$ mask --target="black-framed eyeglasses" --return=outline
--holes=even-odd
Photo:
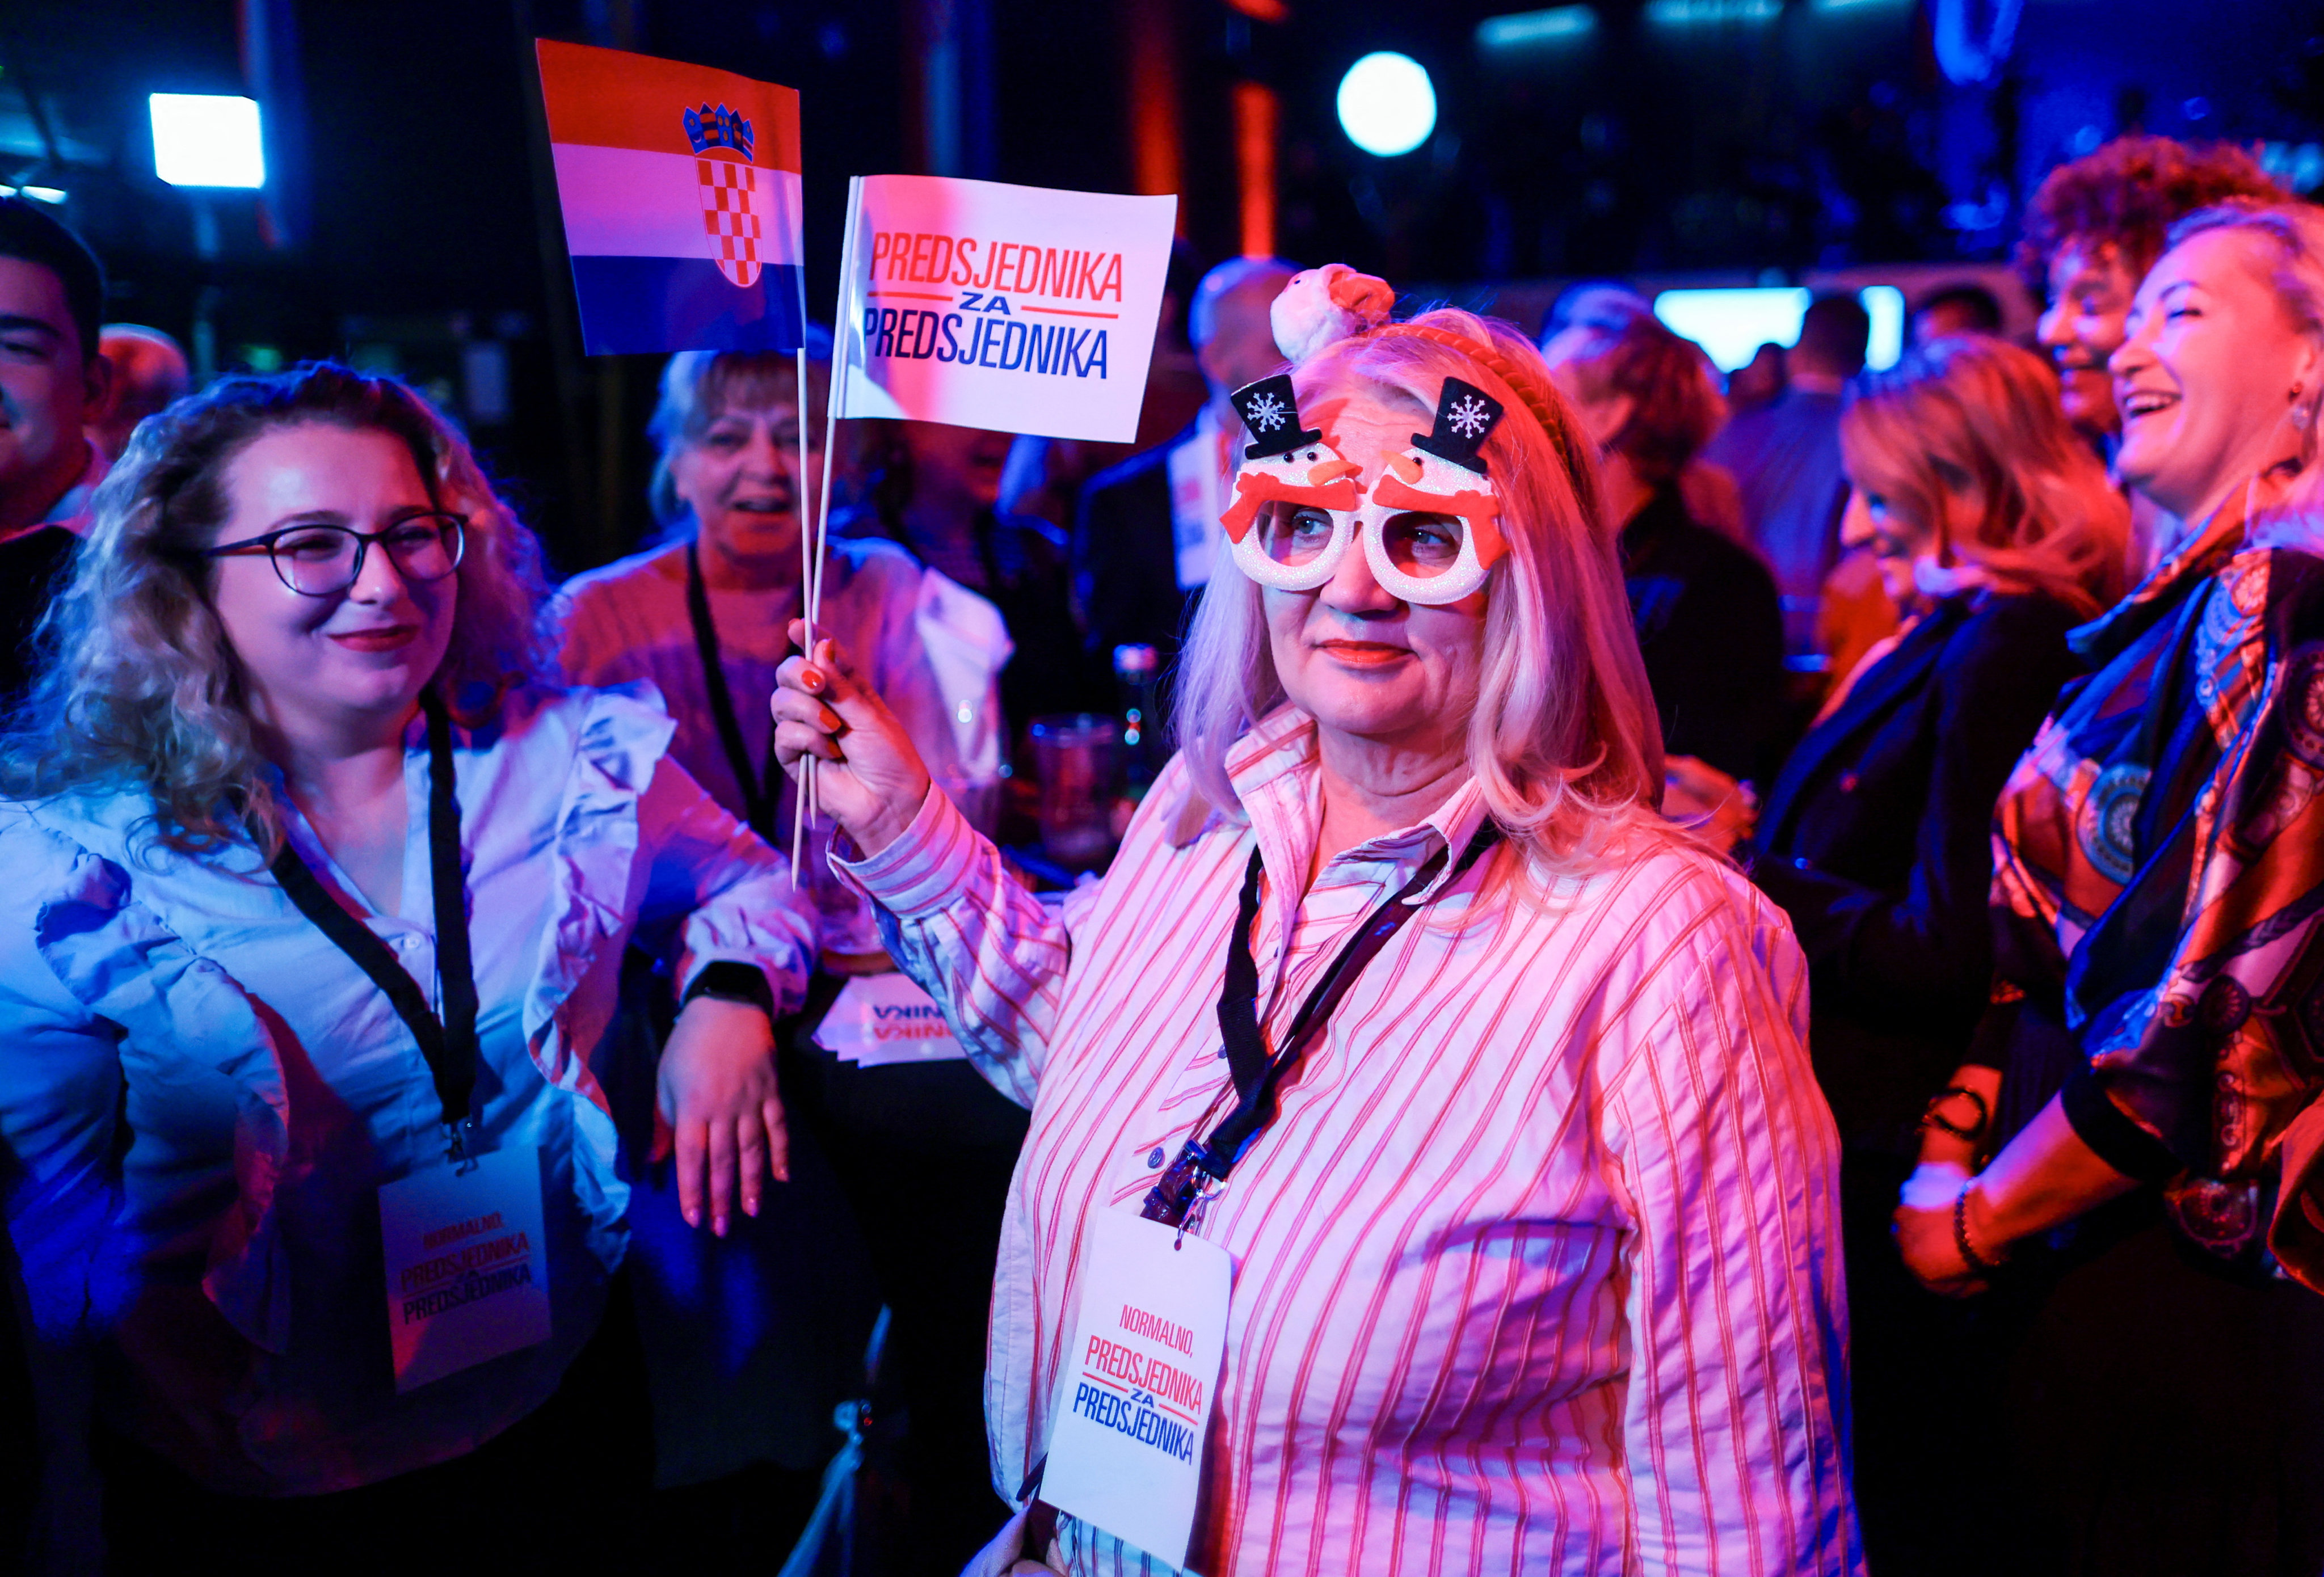
[[[293,525],[249,539],[196,550],[201,558],[265,552],[284,586],[299,595],[318,597],[340,595],[358,582],[368,550],[375,543],[385,550],[400,574],[409,582],[432,582],[452,575],[462,560],[467,521],[447,511],[412,514],[377,532],[360,532],[346,527],[316,523]]]

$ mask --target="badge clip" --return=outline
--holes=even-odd
[[[479,1164],[478,1157],[471,1150],[470,1143],[477,1126],[475,1117],[472,1116],[445,1124],[446,1158],[456,1175],[464,1176],[475,1171]]]

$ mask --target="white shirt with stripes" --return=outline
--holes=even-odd
[[[1656,843],[1597,875],[1535,888],[1489,880],[1506,846],[1441,890],[1362,973],[1197,1230],[1232,1255],[1237,1276],[1189,1568],[1210,1577],[1338,1572],[1844,1574],[1863,1568],[1849,1492],[1836,1136],[1806,1056],[1807,972],[1784,917],[1734,871],[1697,852]],[[1252,940],[1268,1050],[1357,925],[1439,848],[1462,849],[1484,816],[1473,783],[1425,823],[1337,854],[1305,887],[1321,823],[1314,723],[1286,708],[1240,742],[1228,763],[1249,825],[1215,815],[1179,843],[1166,825],[1188,789],[1182,762],[1162,775],[1105,880],[1046,911],[938,792],[889,848],[841,868],[887,910],[898,960],[940,1003],[982,1073],[1034,1114],[1010,1199],[989,1330],[987,1405],[996,1486],[1010,1498],[1043,1450],[1089,1213],[1137,1210],[1164,1165],[1233,1104],[1215,1011],[1239,892],[1255,840],[1268,877]],[[1067,1518],[1060,1536],[1074,1573],[1162,1571],[1137,1551]]]

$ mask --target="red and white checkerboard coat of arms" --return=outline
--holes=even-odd
[[[762,220],[754,205],[758,191],[755,166],[733,150],[715,148],[696,153],[700,196],[711,254],[723,274],[735,286],[749,287],[757,281],[763,265],[760,254]]]

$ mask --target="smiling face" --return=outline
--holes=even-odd
[[[1488,592],[1481,590],[1443,606],[1405,603],[1382,588],[1364,551],[1343,552],[1330,580],[1312,590],[1264,589],[1264,606],[1274,664],[1287,697],[1328,733],[1434,753],[1459,752],[1478,697]],[[1317,413],[1334,450],[1360,469],[1368,493],[1429,420],[1417,406],[1388,404],[1365,392]],[[1406,513],[1388,523],[1382,536],[1419,554],[1442,551],[1444,542],[1458,545],[1461,522],[1455,518]],[[1267,528],[1290,532],[1303,529],[1288,518]]]
[[[2273,242],[2248,229],[2227,228],[2199,232],[2165,254],[2140,285],[2131,314],[2128,338],[2113,357],[2114,399],[2123,416],[2123,441],[2116,461],[2121,478],[2171,513],[2190,523],[2209,516],[2228,494],[2297,448],[2291,410],[2301,392],[2314,392],[2319,374],[2316,349],[2287,311],[2270,277],[2276,260]]]
[[[2094,438],[2111,436],[2120,426],[2107,369],[2108,360],[2124,341],[2134,292],[2139,282],[2113,245],[2084,239],[2069,239],[2052,258],[2048,278],[2051,304],[2037,321],[2037,338],[2060,374],[2061,407],[2070,422]]]
[[[1947,565],[1945,549],[1934,530],[1917,525],[1879,493],[1853,484],[1841,520],[1840,539],[1844,547],[1868,549],[1873,554],[1886,593],[1900,610],[1909,613],[1924,610],[1961,556],[1954,553],[1955,565]],[[1943,496],[1951,539],[1956,542],[1973,539],[1983,512],[1983,503],[1971,492],[1948,491]]]
[[[408,584],[385,550],[373,545],[354,586],[334,596],[307,596],[290,588],[263,551],[211,559],[209,598],[247,680],[253,721],[289,740],[324,742],[377,734],[401,724],[446,657],[456,604],[457,576]],[[224,491],[231,507],[213,541],[230,544],[302,523],[329,524],[369,533],[436,509],[409,447],[398,437],[377,430],[311,424],[272,429],[246,445],[226,471]]]
[[[795,400],[779,397],[760,407],[732,405],[717,410],[700,434],[674,449],[669,468],[671,485],[698,521],[700,544],[705,554],[745,570],[796,574],[800,556],[803,496],[811,502],[820,474],[822,435],[809,423],[808,478],[804,488],[798,479],[799,418]]]
[[[88,462],[83,424],[97,419],[106,396],[107,363],[85,356],[62,281],[51,268],[25,259],[0,255],[0,530],[39,521],[78,477]]]

